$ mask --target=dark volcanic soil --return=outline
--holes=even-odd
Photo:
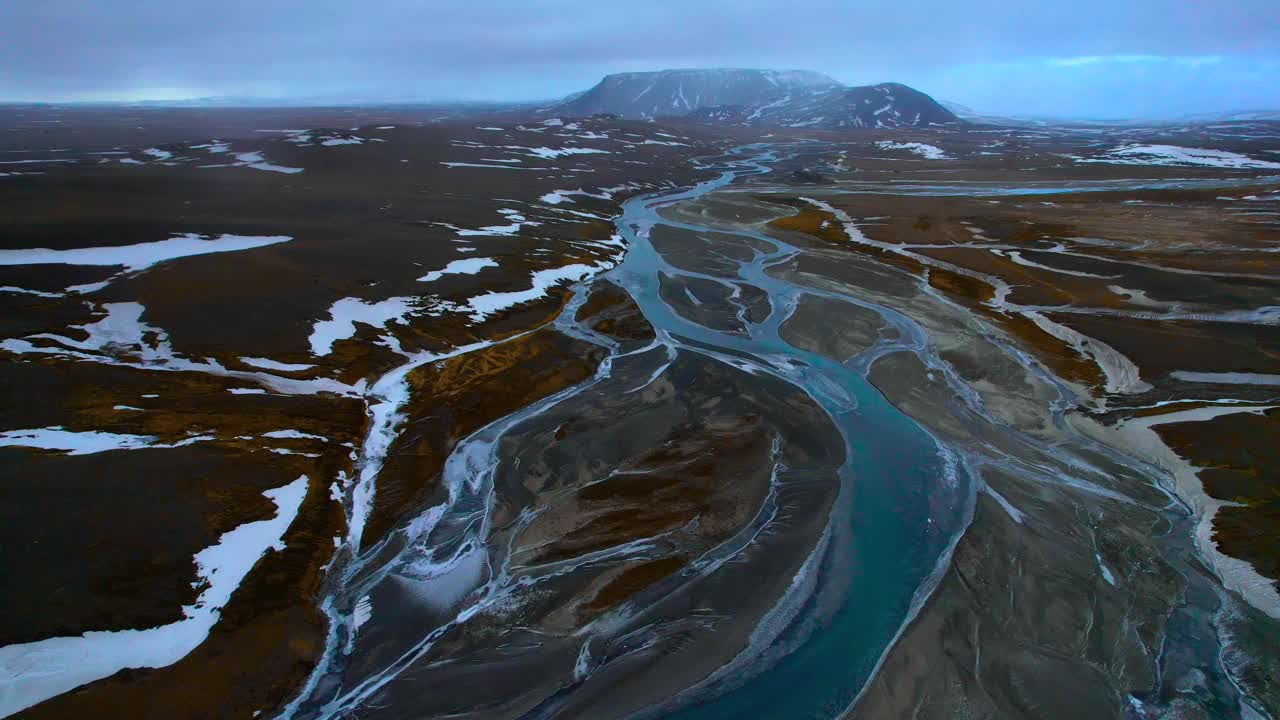
[[[355,474],[354,460],[367,428],[363,383],[403,361],[400,352],[440,350],[526,331],[556,316],[568,296],[560,280],[608,268],[622,253],[610,218],[626,196],[697,178],[687,159],[710,150],[703,140],[665,135],[646,123],[442,122],[399,111],[5,110],[4,217],[0,219],[1,336],[22,341],[0,349],[0,433],[46,428],[117,433],[180,447],[69,454],[58,450],[0,447],[6,514],[4,565],[19,582],[4,585],[0,646],[98,630],[143,629],[179,621],[200,590],[195,555],[232,529],[274,516],[264,492],[306,474],[309,489],[279,553],[268,552],[222,610],[222,620],[196,652],[165,669],[132,671],[89,685],[24,713],[36,717],[128,716],[135,717],[241,717],[280,705],[303,679],[323,646],[324,620],[315,604],[323,571],[346,524],[329,486]],[[548,330],[439,367],[430,364],[408,379],[418,400],[408,408],[407,431],[393,449],[366,535],[373,543],[426,493],[451,444],[472,430],[591,373],[599,354]],[[21,249],[124,248],[185,235],[288,238],[266,247],[174,259],[147,267],[17,263]],[[644,332],[622,308],[598,313],[601,331]],[[527,291],[480,313],[464,308],[477,295]],[[337,329],[330,345],[312,339],[329,322]],[[450,270],[450,262],[484,259],[481,267]],[[405,310],[383,315],[378,309],[403,298]],[[245,676],[247,657],[271,666]]]
[[[623,717],[662,705],[738,658],[827,530],[848,448],[815,388],[795,386],[691,342],[679,350],[610,271],[627,251],[615,222],[625,199],[714,177],[709,166],[732,146],[766,142],[779,150],[771,171],[667,208],[647,241],[666,264],[653,291],[674,316],[737,339],[772,321],[785,344],[864,375],[880,394],[960,458],[979,487],[972,519],[855,705],[829,708],[828,717],[1239,717],[1241,706],[1280,715],[1276,618],[1280,616],[1276,437],[1280,388],[1280,209],[1275,122],[1165,128],[990,128],[851,133],[542,117],[461,117],[433,108],[215,109],[9,107],[0,109],[0,582],[0,662],[49,639],[174,625],[212,606],[217,621],[178,659],[80,678],[6,711],[24,718],[244,718],[277,716],[294,697],[359,692],[362,717]],[[490,515],[424,531],[430,512],[469,490],[447,484],[448,463],[491,460]],[[247,575],[224,598],[210,599],[211,549],[234,544]],[[1181,164],[1160,153],[1166,145],[1236,152],[1235,167]],[[502,571],[501,593],[454,623],[464,596]],[[791,245],[749,283],[741,267],[774,249],[767,236]],[[768,296],[769,278],[801,288],[786,305]],[[484,551],[436,544],[448,532],[476,539]],[[341,667],[316,666],[339,641],[349,645]],[[12,670],[4,681],[29,690],[44,676]],[[285,518],[278,538],[235,535]],[[99,667],[85,654],[38,670]],[[302,477],[296,508],[272,499]],[[748,545],[721,568],[716,555],[744,536]],[[758,519],[776,510],[777,525],[753,536]]]

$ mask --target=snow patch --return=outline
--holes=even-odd
[[[329,442],[328,438],[321,436],[290,429],[271,431],[263,434],[263,437],[275,439],[307,439],[318,440],[322,442]]]
[[[375,327],[384,327],[390,322],[404,323],[406,317],[415,310],[410,297],[393,297],[381,301],[369,302],[355,298],[344,298],[333,303],[330,309],[330,319],[315,321],[309,340],[312,353],[318,356],[328,355],[332,351],[332,347],[335,342],[353,337],[356,333],[355,322]]]
[[[441,162],[440,164],[446,167],[453,168],[459,167],[516,170],[552,170],[555,168],[537,168],[490,164],[461,162]]]
[[[497,267],[498,263],[491,258],[485,257],[477,257],[452,261],[440,270],[431,271],[417,280],[423,282],[434,282],[445,275],[456,274],[473,275],[488,267]]]
[[[531,274],[532,286],[529,290],[505,292],[491,292],[471,298],[466,305],[470,312],[472,321],[480,322],[492,314],[545,296],[550,289],[564,282],[576,282],[602,271],[609,269],[612,265],[606,261],[595,265],[576,264],[536,271]]]
[[[267,358],[247,357],[242,356],[238,359],[247,365],[263,369],[287,372],[300,372],[316,367],[312,364],[294,364],[278,362]]]
[[[215,239],[192,233],[184,233],[167,240],[123,246],[79,248],[64,250],[41,248],[0,250],[0,265],[63,264],[97,266],[123,266],[126,272],[138,272],[159,263],[179,258],[199,255],[246,250],[291,241],[290,236],[244,236],[224,234]]]
[[[364,139],[359,137],[352,136],[350,137],[330,137],[322,139],[319,143],[323,146],[358,145],[364,143]]]
[[[106,303],[99,308],[107,314],[96,322],[76,327],[89,336],[84,341],[50,333],[41,333],[21,338],[0,339],[0,348],[12,353],[62,356],[79,360],[159,371],[189,371],[253,382],[278,393],[291,395],[327,392],[348,396],[358,396],[363,390],[363,381],[350,385],[330,378],[298,379],[261,372],[229,370],[213,359],[194,360],[183,357],[173,351],[166,332],[140,320],[146,310],[140,303]],[[58,345],[36,344],[32,340],[52,341]]]
[[[1095,552],[1095,558],[1103,578],[1106,582],[1113,586],[1116,586],[1116,581],[1111,571],[1104,562],[1100,554]]]
[[[12,286],[0,286],[0,293],[25,294],[48,298],[59,298],[65,295],[62,293],[55,293],[33,290]]]
[[[266,171],[278,172],[288,174],[293,174],[302,172],[304,168],[298,168],[281,166],[270,163],[258,152],[235,154],[236,160],[242,165],[246,165],[251,168]]]
[[[473,230],[466,229],[457,231],[459,236],[487,236],[516,235],[522,227],[542,225],[538,222],[527,220],[519,211],[509,208],[502,208],[498,212],[512,222],[512,224],[503,226],[488,226]]]
[[[940,160],[953,159],[941,149],[935,146],[916,142],[906,142],[880,141],[875,145],[882,150],[905,150],[929,160]]]
[[[521,146],[503,146],[507,149],[522,151],[530,156],[545,159],[551,159],[559,157],[581,154],[612,154],[611,151],[593,148],[573,147],[556,148],[544,147],[529,148]]]
[[[1167,145],[1151,145],[1129,144],[1109,151],[1101,156],[1093,158],[1077,158],[1076,161],[1082,163],[1107,163],[1111,164],[1204,166],[1240,169],[1269,168],[1280,168],[1280,163],[1254,159],[1244,155],[1222,150],[1195,148]]]
[[[155,436],[149,436],[93,431],[70,431],[57,426],[47,428],[16,430],[0,432],[0,447],[13,446],[63,452],[68,455],[84,455],[117,450],[132,450],[152,448],[174,448],[215,439],[209,436],[195,436],[173,443],[157,443]],[[128,406],[116,406],[117,410]],[[126,408],[134,411],[139,408]]]
[[[290,484],[263,492],[277,507],[272,519],[246,523],[222,535],[217,543],[195,554],[194,560],[204,588],[193,605],[183,607],[184,619],[168,625],[139,630],[91,631],[75,637],[60,637],[0,648],[0,717],[13,714],[47,699],[128,668],[161,668],[174,664],[201,644],[220,618],[220,610],[263,555],[270,550],[284,551],[283,537],[295,519],[307,492],[308,478],[303,475]]]
[[[1280,374],[1249,373],[1237,372],[1207,372],[1185,371],[1172,371],[1171,376],[1175,379],[1186,382],[1200,382],[1220,384],[1275,385],[1280,385]]]

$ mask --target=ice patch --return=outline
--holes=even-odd
[[[242,165],[246,165],[254,169],[291,174],[303,172],[303,168],[297,168],[275,165],[270,163],[258,152],[235,154],[236,160]]]
[[[1134,394],[1151,389],[1150,385],[1141,379],[1138,367],[1127,357],[1109,345],[1094,338],[1088,337],[1071,328],[1051,320],[1038,312],[1029,311],[1021,313],[1048,334],[1068,344],[1080,355],[1091,357],[1103,372],[1106,381],[1105,390],[1108,393]]]
[[[1111,571],[1104,563],[1100,554],[1095,552],[1095,558],[1103,578],[1107,582],[1112,586],[1116,586],[1116,581]]]
[[[466,229],[457,231],[459,236],[487,236],[516,235],[522,227],[540,225],[541,223],[528,220],[515,209],[505,208],[497,211],[513,223],[503,226],[488,226],[473,230]]]
[[[0,293],[25,294],[48,298],[59,298],[65,295],[62,293],[53,293],[33,290],[12,286],[0,286]]]
[[[246,523],[222,535],[217,543],[195,554],[194,560],[204,588],[193,605],[183,607],[184,619],[167,625],[140,630],[92,631],[73,637],[59,637],[0,648],[0,717],[7,716],[84,684],[110,676],[125,668],[161,668],[174,664],[201,644],[220,618],[220,610],[263,555],[270,550],[284,551],[283,537],[297,515],[307,492],[307,476],[302,476],[290,484],[263,492],[277,506],[274,518]]]
[[[440,164],[450,168],[462,167],[473,168],[503,169],[508,170],[554,170],[554,168],[540,168],[524,167],[508,165],[499,165],[463,162],[441,162]]]
[[[300,372],[316,367],[312,364],[294,364],[278,362],[267,358],[247,357],[239,357],[239,360],[247,365],[263,369],[280,371],[285,372]]]
[[[452,261],[440,270],[431,271],[417,280],[423,282],[434,282],[445,275],[456,274],[473,275],[488,267],[497,267],[498,263],[491,258],[485,257],[478,257]]]
[[[300,452],[284,448],[267,448],[268,451],[275,454],[286,455],[294,455],[312,458],[319,458],[321,454],[315,453]]]
[[[123,266],[126,272],[137,272],[162,262],[185,257],[224,252],[247,250],[290,241],[290,236],[244,236],[224,234],[213,240],[191,232],[167,240],[121,246],[80,248],[61,250],[42,248],[0,250],[0,265],[62,264],[96,266]]]
[[[1044,265],[1025,258],[1022,255],[1020,251],[1010,250],[1004,255],[1014,262],[1024,266],[1036,268],[1060,274],[1098,279],[1115,279],[1121,277],[1120,275],[1101,275],[1080,271],[1076,271]]]
[[[78,161],[70,159],[28,159],[26,160],[0,161],[0,165],[40,164],[69,163],[74,163]],[[133,161],[134,163],[138,163],[138,161]]]
[[[1216,372],[1172,371],[1171,376],[1178,380],[1186,382],[1199,382],[1223,384],[1280,385],[1280,374],[1249,373],[1235,372]]]
[[[875,145],[883,150],[905,150],[930,160],[939,160],[952,159],[942,150],[938,147],[926,144],[914,142],[905,142],[879,141]]]
[[[324,442],[329,442],[328,438],[321,436],[290,429],[271,431],[263,434],[263,437],[275,439],[309,439],[318,440]]]
[[[353,630],[359,630],[366,622],[372,618],[373,612],[372,602],[369,596],[365,595],[360,598],[355,607],[353,615]]]
[[[532,272],[532,286],[529,290],[506,292],[491,292],[471,298],[465,306],[471,311],[471,319],[478,323],[492,314],[545,296],[550,289],[564,282],[576,282],[602,271],[609,269],[612,265],[606,261],[595,265],[575,264]]]
[[[231,144],[223,142],[215,142],[209,144],[195,145],[191,146],[191,149],[203,149],[212,154],[217,154],[229,152]]]
[[[145,361],[157,360],[169,353],[167,337],[161,337],[155,347],[146,344],[146,335],[153,332],[152,328],[140,320],[146,308],[137,302],[109,303],[100,306],[107,314],[98,321],[77,327],[89,335],[85,340],[77,340],[49,333],[41,333],[30,337],[53,340],[68,347],[84,351],[101,351],[108,349],[140,348],[140,357]]]
[[[1185,165],[1243,169],[1266,168],[1280,168],[1280,163],[1254,159],[1244,155],[1227,151],[1166,145],[1146,145],[1132,144],[1111,150],[1101,156],[1093,158],[1077,158],[1076,162],[1143,165]]]
[[[363,144],[364,140],[363,138],[355,137],[332,137],[321,140],[320,145],[325,146],[356,145]]]
[[[449,608],[463,599],[472,589],[481,584],[489,556],[483,547],[472,545],[467,550],[459,551],[458,555],[443,563],[435,563],[428,559],[409,564],[396,578],[401,586],[410,592],[426,605],[442,610]]]
[[[68,455],[84,455],[110,451],[181,447],[197,442],[213,440],[211,436],[195,436],[173,443],[157,443],[155,436],[147,436],[94,431],[70,431],[58,426],[44,428],[4,431],[0,433],[0,447],[13,446],[64,452]],[[117,406],[117,410],[126,406]]]
[[[612,154],[611,151],[592,148],[573,147],[557,148],[544,147],[529,148],[521,146],[502,146],[508,149],[522,151],[526,154],[543,159],[553,159],[558,157],[581,154]]]
[[[1020,525],[1024,523],[1025,516],[1002,495],[988,484],[984,484],[981,490],[997,502],[1014,522]]]
[[[344,298],[333,303],[330,309],[330,319],[315,322],[309,340],[313,355],[322,356],[330,353],[335,342],[353,337],[356,332],[355,323],[360,323],[375,327],[383,327],[392,322],[403,323],[406,317],[415,310],[410,297],[395,297],[372,303],[356,298]]]
[[[564,202],[572,202],[571,196],[578,195],[604,200],[608,200],[612,198],[612,192],[618,190],[625,189],[625,187],[606,189],[596,193],[592,193],[581,189],[573,190],[558,190],[545,194],[539,198],[542,202],[553,205],[558,205]]]
[[[1223,416],[1240,413],[1260,414],[1275,409],[1275,405],[1246,406],[1234,405],[1196,408],[1159,415],[1130,418],[1122,421],[1113,427],[1119,437],[1136,456],[1169,472],[1175,482],[1177,494],[1191,506],[1197,517],[1195,540],[1197,548],[1227,588],[1240,594],[1246,602],[1273,618],[1280,619],[1280,596],[1272,581],[1260,575],[1248,561],[1222,554],[1213,537],[1213,519],[1218,509],[1235,503],[1214,498],[1206,493],[1198,474],[1203,468],[1193,465],[1176,454],[1152,428],[1157,425],[1188,422],[1205,422]]]
[[[166,331],[141,321],[145,309],[140,303],[109,303],[100,307],[107,315],[96,322],[77,327],[89,336],[86,340],[78,340],[50,333],[41,333],[26,337],[0,340],[0,348],[15,354],[33,354],[59,356],[100,363],[162,371],[190,371],[258,383],[274,392],[291,395],[327,392],[348,396],[357,396],[363,391],[363,381],[350,385],[331,378],[298,379],[261,372],[229,370],[213,359],[193,360],[182,357],[172,350]],[[34,344],[33,340],[55,341],[56,346]]]

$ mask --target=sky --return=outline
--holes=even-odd
[[[309,101],[482,100],[543,100],[587,88],[609,73],[683,67],[752,67],[818,70],[850,85],[894,80],[985,113],[1071,117],[1167,117],[1234,110],[1280,109],[1280,0],[773,0],[230,0],[0,0],[0,101],[156,100],[219,96]]]

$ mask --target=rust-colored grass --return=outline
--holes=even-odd
[[[599,590],[591,600],[583,605],[582,609],[588,617],[593,617],[618,605],[657,582],[681,569],[688,563],[684,557],[673,556],[647,561],[628,567],[604,587]]]

